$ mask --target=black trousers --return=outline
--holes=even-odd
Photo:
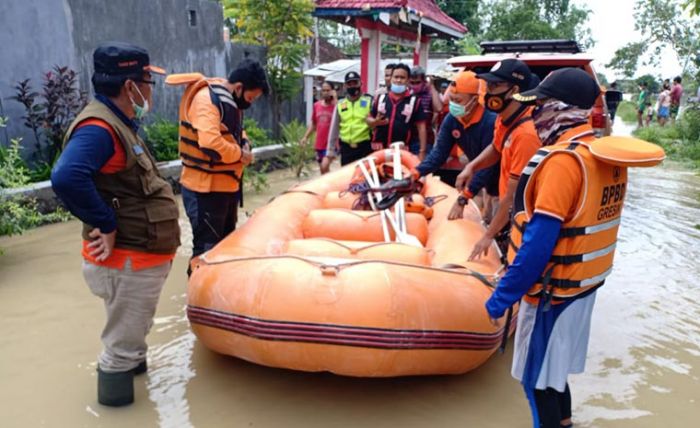
[[[340,141],[340,160],[341,166],[343,166],[353,162],[369,155],[372,153],[371,145],[369,140],[367,140],[356,144],[355,149],[348,144]]]
[[[552,388],[548,388],[545,390],[535,390],[534,393],[539,418],[539,428],[561,428],[560,421],[571,417],[571,397],[568,382],[565,391],[561,393]]]
[[[225,237],[236,229],[238,204],[241,192],[215,192],[205,193],[195,192],[182,187],[182,195],[184,207],[192,228],[193,238],[193,257],[198,256],[212,248]]]

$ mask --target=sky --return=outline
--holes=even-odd
[[[591,30],[593,38],[596,42],[595,46],[588,51],[595,57],[594,66],[595,70],[606,75],[609,81],[624,77],[613,70],[606,69],[604,65],[612,59],[616,50],[628,43],[640,39],[642,35],[634,29],[634,10],[635,0],[574,0],[577,4],[587,6],[591,11],[587,25]],[[672,50],[666,49],[662,54],[661,62],[659,67],[640,66],[637,71],[637,76],[649,73],[653,75],[659,75],[663,78],[672,78],[680,73],[681,68]]]

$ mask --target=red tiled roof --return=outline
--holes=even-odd
[[[423,16],[437,23],[459,32],[466,33],[467,29],[461,24],[442,11],[437,5],[434,0],[316,0],[316,7],[324,9],[356,9],[360,10],[365,6],[369,5],[370,9],[384,9],[401,8],[405,7],[423,13]]]

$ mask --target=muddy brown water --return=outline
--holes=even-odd
[[[465,375],[380,379],[344,378],[325,373],[303,373],[257,366],[231,357],[217,355],[202,346],[191,333],[184,313],[186,284],[185,273],[189,244],[182,247],[162,293],[153,330],[149,337],[149,373],[136,379],[136,404],[122,409],[105,408],[96,403],[96,356],[100,350],[99,336],[104,319],[101,302],[90,293],[80,274],[80,226],[76,221],[34,229],[22,236],[0,239],[5,254],[0,257],[0,427],[207,427],[530,427],[529,411],[519,385],[510,375],[512,340],[505,355],[494,355],[485,365]],[[670,164],[658,168],[632,171],[614,272],[598,295],[585,374],[571,377],[576,427],[694,427],[700,424],[700,263],[700,229],[700,177]],[[246,197],[247,209],[264,204],[269,198],[295,182],[285,171],[271,174],[272,187],[264,194]],[[189,227],[183,219],[183,242],[190,244]]]

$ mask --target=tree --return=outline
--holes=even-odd
[[[684,10],[688,3],[681,0],[638,0],[635,5],[635,29],[641,33],[642,40],[628,44],[617,50],[613,59],[607,66],[619,70],[629,78],[635,73],[642,57],[647,59],[640,62],[645,65],[658,65],[661,50],[669,46],[674,52],[682,68],[682,73],[695,72],[700,66],[700,58],[697,53],[700,49],[700,19],[696,18],[689,19],[684,17]]]
[[[232,40],[244,43],[261,45],[267,48],[267,57],[266,70],[272,91],[273,133],[277,138],[280,132],[281,106],[282,102],[292,99],[302,87],[300,83],[302,75],[301,68],[304,60],[308,55],[313,22],[312,15],[314,4],[312,0],[224,0],[224,15],[232,25]]]
[[[584,26],[590,12],[587,8],[574,5],[568,0],[495,0],[490,9],[488,15],[489,22],[483,35],[483,40],[525,40],[548,39],[568,39],[575,40],[584,48],[589,48],[594,44],[590,30]]]

